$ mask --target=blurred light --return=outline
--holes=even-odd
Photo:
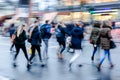
[[[0,2],[6,2],[4,0],[0,0]]]
[[[116,12],[118,10],[99,10],[95,11],[92,11],[96,13],[103,12],[108,12],[112,11]]]

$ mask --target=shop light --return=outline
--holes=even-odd
[[[105,12],[111,12],[109,11],[117,12],[117,10],[99,10],[95,11],[92,12],[96,13]]]

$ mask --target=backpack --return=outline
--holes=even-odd
[[[62,37],[63,35],[60,29],[58,27],[56,30],[56,37]]]
[[[43,28],[40,28],[41,37],[44,38],[46,34],[46,30],[43,26]]]
[[[43,24],[45,25],[41,26],[40,30],[41,34],[42,39],[43,38],[47,35],[47,36],[51,37],[51,27],[47,24]]]

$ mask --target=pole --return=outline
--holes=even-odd
[[[27,24],[29,27],[30,23],[30,19],[32,15],[32,0],[29,0],[29,8],[28,17]]]

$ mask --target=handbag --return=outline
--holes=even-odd
[[[110,49],[112,49],[116,48],[116,43],[115,45],[114,41],[111,40],[110,43]]]

